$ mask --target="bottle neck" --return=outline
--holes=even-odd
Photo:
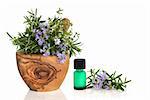
[[[76,69],[76,71],[83,71],[83,69]]]

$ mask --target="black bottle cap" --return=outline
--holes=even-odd
[[[85,63],[86,65],[85,59],[75,59],[74,62],[74,69],[85,69]]]

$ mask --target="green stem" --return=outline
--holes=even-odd
[[[13,38],[7,31],[6,33],[12,40]]]

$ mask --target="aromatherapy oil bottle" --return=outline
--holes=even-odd
[[[85,59],[75,59],[74,62],[74,69],[76,69],[74,72],[74,89],[79,90],[87,89],[86,88],[86,72],[84,71],[86,63],[85,64]]]

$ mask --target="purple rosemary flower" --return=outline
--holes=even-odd
[[[57,52],[56,55],[58,58],[60,63],[64,63],[66,60],[66,55],[63,53],[61,53]]]
[[[35,39],[36,41],[40,39],[40,37],[37,33],[35,36]]]
[[[104,88],[108,90],[112,89],[111,81],[108,81],[105,87]]]
[[[40,31],[39,31],[36,33],[40,36],[44,33]]]
[[[41,29],[44,34],[48,31],[47,30],[46,28],[41,28]]]
[[[38,43],[38,45],[42,46],[45,41],[43,37],[42,38],[43,33],[44,32],[42,32],[38,30],[38,31],[35,35],[35,39]]]
[[[45,46],[44,44],[43,49],[40,49],[40,53],[42,53],[46,52],[47,48],[48,48],[46,44]]]
[[[58,61],[61,63],[64,63],[66,60],[67,59],[63,59]]]
[[[102,88],[104,84],[103,84],[106,79],[107,79],[107,75],[105,71],[102,72],[101,71],[93,81],[93,84],[94,88],[98,89]],[[107,86],[106,88],[108,88]]]
[[[58,46],[61,50],[62,51],[66,51],[67,47],[65,44],[61,44]]]
[[[105,71],[103,71],[98,74],[98,78],[102,80],[103,81],[107,79],[107,75]]]
[[[101,89],[103,85],[103,80],[102,82],[99,78],[95,78],[94,80],[93,78],[93,85],[95,89]]]
[[[46,40],[48,40],[49,36],[45,33],[44,35]]]
[[[46,52],[42,49],[40,49],[40,53]]]
[[[59,46],[57,47],[62,48],[63,46],[63,44],[59,44]]]
[[[36,41],[40,39],[42,34],[44,34],[40,31],[38,31],[35,35],[35,39]]]
[[[67,47],[64,45],[61,49],[62,51],[66,51]]]
[[[45,56],[49,56],[50,54],[51,53],[47,51],[42,55]]]
[[[103,88],[107,90],[110,90],[111,89],[109,85],[104,85]]]
[[[39,39],[38,40],[38,45],[42,46],[45,41],[45,40],[41,38]]]

